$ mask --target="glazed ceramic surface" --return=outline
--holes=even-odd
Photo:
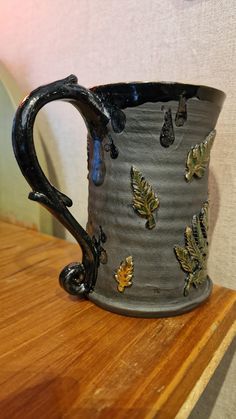
[[[70,293],[85,296],[106,309],[127,315],[153,317],[181,314],[197,306],[210,295],[212,285],[207,273],[208,241],[207,237],[208,223],[208,168],[211,150],[216,133],[214,129],[225,97],[223,92],[212,88],[174,83],[121,83],[96,87],[88,90],[78,85],[74,76],[64,79],[33,91],[18,110],[13,127],[13,142],[15,154],[22,171],[33,189],[30,198],[46,206],[69,230],[81,245],[83,252],[83,262],[68,265],[60,275],[60,284]],[[86,233],[69,212],[68,207],[72,204],[71,200],[53,187],[45,177],[40,168],[35,154],[32,131],[35,117],[40,108],[50,101],[64,98],[80,109],[88,128],[89,200],[87,229]]]

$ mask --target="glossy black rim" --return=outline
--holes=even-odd
[[[131,82],[127,83],[117,83],[97,86],[90,89],[92,91],[96,94],[103,100],[107,101],[121,109],[137,106],[146,102],[167,102],[172,100],[176,100],[178,101],[181,96],[187,99],[195,98],[203,101],[207,101],[215,103],[221,108],[226,96],[224,92],[215,88],[206,86],[188,84],[173,82]]]

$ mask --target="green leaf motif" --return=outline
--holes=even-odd
[[[201,260],[201,256],[202,257],[200,249],[199,249],[197,241],[195,237],[194,236],[193,229],[189,227],[186,227],[185,234],[186,243],[186,247],[191,257],[196,260]]]
[[[207,276],[207,270],[205,269],[200,269],[193,273],[188,274],[188,275],[185,280],[184,293],[183,291],[184,296],[187,296],[189,293],[190,287],[193,286],[196,288],[200,285],[206,280]]]
[[[193,176],[200,178],[202,178],[208,166],[210,158],[210,153],[216,133],[216,131],[212,130],[203,142],[194,146],[188,153],[186,163],[186,170],[185,177],[188,182],[192,181]]]
[[[207,247],[207,244],[205,238],[203,234],[203,231],[200,220],[200,217],[196,215],[194,215],[192,220],[192,224],[193,234],[196,241],[201,254],[203,253],[204,254],[207,250],[206,245]]]
[[[187,249],[184,248],[179,246],[175,246],[175,252],[178,259],[180,263],[183,270],[190,273],[193,271],[194,266],[194,262],[191,258]]]
[[[177,245],[173,247],[178,261],[183,271],[186,273],[184,291],[184,296],[188,295],[190,287],[192,286],[196,287],[201,284],[206,280],[207,276],[208,243],[207,241],[208,219],[208,202],[205,202],[201,210],[199,215],[194,215],[192,219],[192,227],[187,226],[185,230],[185,248]]]
[[[142,217],[147,219],[146,228],[151,229],[155,227],[156,223],[153,212],[158,209],[159,205],[159,201],[152,188],[149,184],[144,178],[141,172],[132,166],[131,169],[131,182],[133,194],[133,198],[132,205],[135,211]]]
[[[205,203],[202,208],[200,214],[199,219],[200,217],[200,221],[202,228],[204,237],[207,238],[208,226],[208,203]]]

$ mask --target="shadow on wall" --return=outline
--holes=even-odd
[[[54,102],[48,102],[36,116],[36,122],[39,128],[40,138],[40,143],[45,163],[45,171],[42,162],[39,158],[40,164],[45,174],[50,183],[58,190],[72,199],[74,203],[73,207],[68,210],[74,218],[81,217],[74,214],[82,201],[83,191],[80,195],[80,202],[78,199],[78,193],[76,185],[70,191],[70,180],[71,178],[80,180],[80,173],[75,172],[74,168],[81,167],[75,164],[78,163],[77,156],[81,156],[80,152],[71,141],[71,132],[63,128],[69,123],[69,127],[78,127],[78,115],[86,131],[85,125],[82,116],[74,106],[69,105],[68,114],[61,105],[68,107],[68,102],[62,100],[58,100]],[[52,226],[52,234],[57,237],[70,240],[75,241],[74,237],[68,237],[69,232],[54,216],[50,215]],[[87,155],[86,159],[82,158],[87,171]],[[45,215],[48,210],[41,207]],[[35,140],[35,147],[38,156],[37,144]],[[53,107],[54,113],[49,114]],[[32,203],[30,204],[41,206],[37,203]],[[57,117],[60,122],[57,125]],[[87,131],[84,138],[87,139]],[[76,138],[73,131],[72,136]],[[87,223],[87,219],[84,219],[85,223]],[[80,160],[80,165],[83,165]],[[80,135],[78,130],[77,134]]]
[[[61,186],[59,184],[58,179],[54,165],[44,140],[40,134],[41,141],[41,145],[43,150],[47,166],[48,178],[50,182],[56,189],[60,190]],[[67,238],[66,237],[66,231],[63,225],[53,216],[52,217],[52,232],[53,236],[63,239]],[[45,116],[41,114],[41,123],[42,123],[45,135],[45,138],[50,139],[50,142],[55,145],[57,141],[53,137],[53,135],[48,124]],[[56,152],[57,156],[57,161],[59,161],[60,157],[59,158],[59,153]],[[48,211],[49,210],[43,209],[44,211]],[[37,203],[34,204],[38,205]],[[56,150],[56,148],[53,149]]]
[[[59,153],[56,139],[51,129],[46,116],[44,112],[39,112],[36,118],[39,133],[39,137],[41,150],[41,155],[43,151],[43,162],[39,159],[41,167],[51,184],[57,189],[63,191],[65,184],[62,185],[62,180],[59,185],[58,177],[56,171],[53,161],[51,157],[53,155],[55,161],[60,168],[61,178],[63,179],[62,167],[60,153]],[[67,238],[66,237],[66,231],[64,227],[55,217],[50,214],[51,220],[51,234],[56,237],[63,239]],[[41,220],[41,224],[44,225],[45,223],[44,219],[49,216],[48,210],[44,208],[39,204],[31,201],[31,205],[37,205],[41,208],[40,213]],[[35,145],[37,156],[39,155],[38,150],[37,142],[35,140]],[[27,91],[30,92],[30,89]]]
[[[63,172],[63,168],[60,153],[58,149],[57,139],[53,133],[45,113],[45,106],[43,110],[38,113],[36,117],[36,123],[39,129],[39,134],[40,144],[44,157],[44,161],[39,160],[41,167],[49,181],[55,188],[63,192],[65,188]],[[51,225],[52,235],[62,239],[66,239],[66,229],[54,216],[50,214],[52,227]],[[44,208],[39,204],[35,202],[31,202],[32,205],[38,205],[41,209],[41,218],[47,217],[49,213],[47,209]],[[60,169],[60,177],[61,181],[59,182],[54,162],[55,162]],[[27,95],[34,89],[28,86],[27,89]],[[35,140],[35,148],[38,157],[38,150],[37,143]]]
[[[29,228],[33,228],[48,234],[52,234],[62,238],[65,238],[65,229],[61,227],[57,221],[41,206],[34,204],[26,199],[31,189],[28,184],[24,179],[16,162],[13,151],[11,137],[12,125],[15,112],[24,96],[20,90],[16,81],[0,61],[0,145],[1,149],[0,158],[0,218],[4,221],[22,225]],[[41,114],[34,132],[36,151],[45,174],[56,187],[59,187],[57,177],[48,150],[48,144],[53,150],[53,154],[60,165],[59,155],[57,151],[56,142],[48,125],[45,115]]]
[[[217,402],[217,399],[226,378],[227,373],[230,368],[236,349],[236,338],[231,344],[226,353],[224,357],[207,386],[205,390],[196,405],[189,417],[189,419],[208,419],[211,417],[217,419],[234,417],[229,414],[224,410],[223,412],[222,405],[217,415],[211,416],[211,414]],[[234,402],[235,406],[229,405],[229,412],[236,411],[236,399],[232,395],[232,401]],[[232,390],[233,393],[233,387]]]

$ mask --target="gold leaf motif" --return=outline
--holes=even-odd
[[[129,287],[132,285],[132,281],[134,269],[133,259],[132,256],[127,256],[124,261],[121,262],[120,266],[117,270],[116,275],[115,273],[115,278],[117,282],[118,283],[117,288],[119,292],[124,292],[125,288],[125,287]]]
[[[200,178],[202,178],[204,174],[209,163],[210,157],[210,153],[216,133],[215,129],[209,133],[209,134],[203,142],[192,147],[187,156],[186,165],[186,170],[185,177],[188,182],[192,180],[193,176]]]
[[[176,245],[175,248],[176,255],[181,265],[181,266],[184,270],[185,271],[191,273],[193,269],[193,265],[194,265],[192,260],[187,249],[184,248]]]
[[[184,290],[184,295],[187,296],[191,285],[195,287],[201,284],[206,280],[207,276],[208,243],[207,241],[208,219],[208,202],[205,202],[201,210],[199,215],[194,215],[192,219],[192,227],[187,226],[185,230],[185,247],[177,246],[179,245],[174,246],[175,253],[181,267],[186,274]]]
[[[199,248],[196,240],[193,233],[193,229],[188,226],[187,226],[185,230],[186,248],[189,254],[192,258],[196,260],[200,260],[201,258],[201,252]]]
[[[132,166],[131,169],[131,181],[133,193],[133,202],[132,202],[134,210],[142,217],[147,219],[146,226],[149,229],[153,229],[156,224],[155,219],[153,213],[159,206],[159,201],[152,188],[149,184],[144,178],[141,172]]]

